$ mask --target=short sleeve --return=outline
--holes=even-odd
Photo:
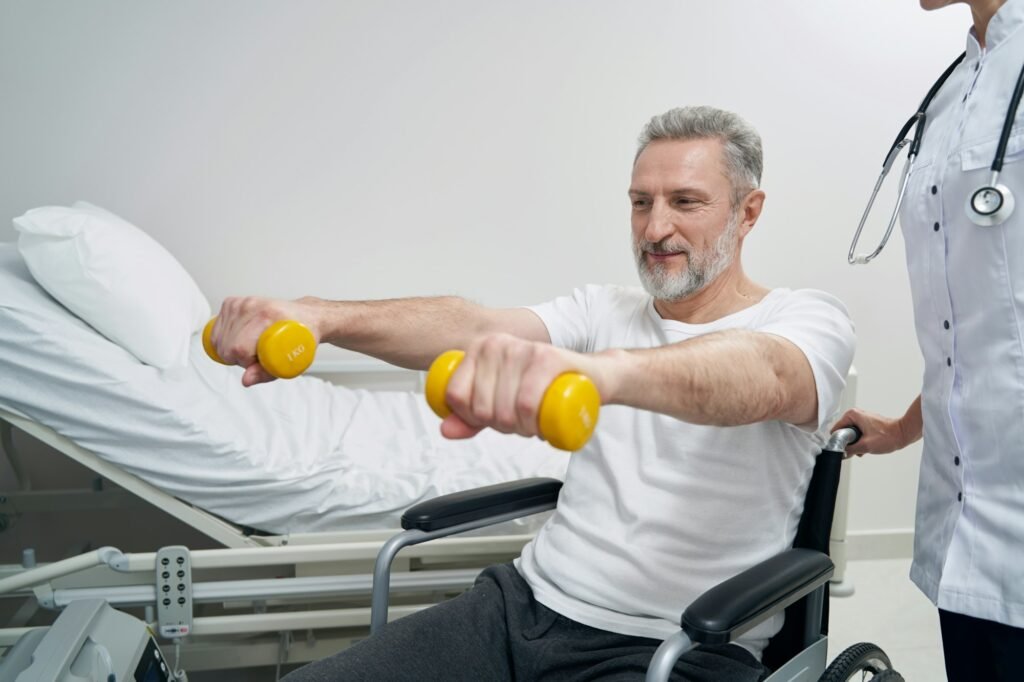
[[[571,295],[560,297],[548,302],[526,307],[539,316],[547,329],[553,346],[586,353],[590,350],[592,336],[590,327],[594,302],[601,288],[593,284],[582,288],[577,288]]]
[[[756,330],[785,338],[798,347],[809,361],[815,380],[818,403],[818,416],[815,431],[829,427],[836,416],[840,400],[853,359],[855,344],[854,326],[844,305],[836,298],[822,291],[806,289],[790,292]]]

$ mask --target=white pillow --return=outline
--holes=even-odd
[[[19,232],[18,248],[35,280],[57,300],[109,339],[127,350],[144,363],[163,369],[186,365],[188,358],[189,338],[211,317],[210,306],[194,281],[176,259],[153,239],[131,224],[108,211],[84,202],[77,202],[71,207],[50,206],[33,209],[12,221]]]

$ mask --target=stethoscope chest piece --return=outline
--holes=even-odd
[[[979,188],[968,197],[966,204],[966,212],[971,222],[979,226],[986,227],[1002,224],[1012,214],[1014,207],[1014,198],[1009,188],[1002,184],[990,184]]]

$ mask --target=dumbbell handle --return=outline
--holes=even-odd
[[[268,373],[277,378],[288,379],[296,377],[306,371],[312,363],[315,356],[316,340],[311,330],[300,322],[293,320],[282,320],[273,323],[262,332],[257,343],[257,358],[259,363]],[[218,354],[212,343],[211,336],[216,317],[209,321],[204,329],[202,339],[205,351],[211,359],[222,364],[228,364]]]
[[[574,372],[567,372],[557,376],[545,391],[538,412],[538,430],[542,438],[554,447],[571,452],[581,449],[589,439],[598,421],[600,405],[600,396],[594,383],[585,375]],[[459,350],[450,350],[437,357],[428,371],[425,384],[426,399],[433,411],[443,419],[452,413],[446,401],[447,383],[466,354]]]

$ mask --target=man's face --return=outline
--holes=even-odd
[[[716,139],[658,140],[648,145],[635,161],[629,193],[632,206],[632,240],[640,277],[645,289],[657,299],[675,301],[683,299],[703,289],[731,264],[736,252],[739,215],[731,206],[731,183],[726,175],[722,142]]]

